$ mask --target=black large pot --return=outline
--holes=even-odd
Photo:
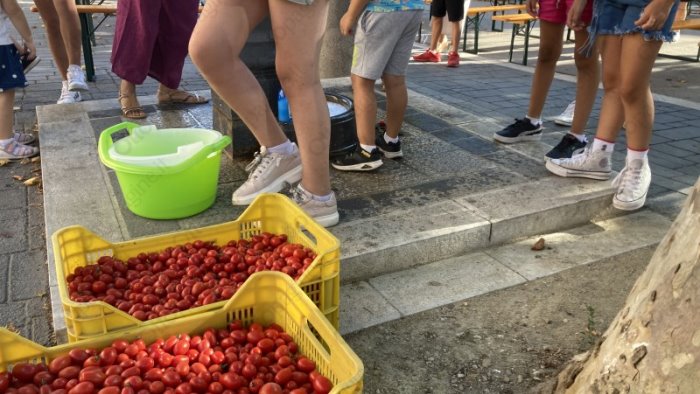
[[[346,96],[330,93],[326,93],[326,97],[329,107],[334,107],[338,109],[335,112],[330,114],[331,128],[330,153],[330,157],[334,157],[342,155],[355,149],[358,142],[356,130],[354,107],[352,100]],[[293,113],[292,115],[292,122],[281,125],[284,132],[291,140],[296,142],[293,126]]]

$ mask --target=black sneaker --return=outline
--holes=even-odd
[[[375,140],[375,143],[378,149],[383,155],[385,157],[389,159],[394,159],[403,157],[403,154],[401,150],[401,144],[400,140],[396,142],[386,142],[384,137],[384,133],[378,133]]]
[[[585,141],[579,141],[573,134],[567,133],[557,145],[545,154],[545,161],[550,159],[554,159],[571,158],[573,154],[584,149],[587,144]]]
[[[504,143],[513,143],[517,142],[537,140],[541,138],[542,130],[542,125],[533,125],[527,117],[522,119],[515,119],[515,123],[510,125],[498,132],[494,133],[494,140]]]
[[[382,133],[386,132],[387,128],[386,123],[384,120],[381,120],[377,122],[375,126],[375,129],[377,133],[381,132]],[[400,137],[405,135],[404,134],[403,131],[400,129],[398,134]]]
[[[25,75],[35,67],[41,60],[37,55],[33,59],[29,60],[28,58],[29,54],[28,52],[20,56],[21,64],[22,62],[23,72]]]
[[[334,160],[331,164],[335,169],[346,171],[370,171],[379,167],[383,164],[379,150],[375,148],[372,152],[367,152],[358,145],[358,148],[354,151],[340,158]]]

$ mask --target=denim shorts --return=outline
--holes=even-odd
[[[593,19],[589,29],[591,35],[624,35],[628,34],[641,33],[646,41],[664,41],[669,42],[673,39],[675,34],[671,29],[680,0],[675,1],[664,24],[660,30],[650,31],[644,30],[635,25],[634,21],[638,20],[643,10],[652,0],[595,0]]]

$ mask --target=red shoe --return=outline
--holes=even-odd
[[[418,55],[413,56],[414,61],[419,62],[440,62],[441,58],[440,55],[429,50],[426,50],[425,52]]]
[[[452,51],[448,53],[447,67],[458,67],[460,62],[460,58],[457,52]]]

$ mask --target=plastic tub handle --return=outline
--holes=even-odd
[[[98,154],[103,163],[107,164],[110,168],[115,164],[108,153],[113,144],[112,135],[122,130],[126,130],[131,135],[133,129],[140,127],[140,125],[132,122],[123,122],[105,129],[101,134],[98,143]]]

